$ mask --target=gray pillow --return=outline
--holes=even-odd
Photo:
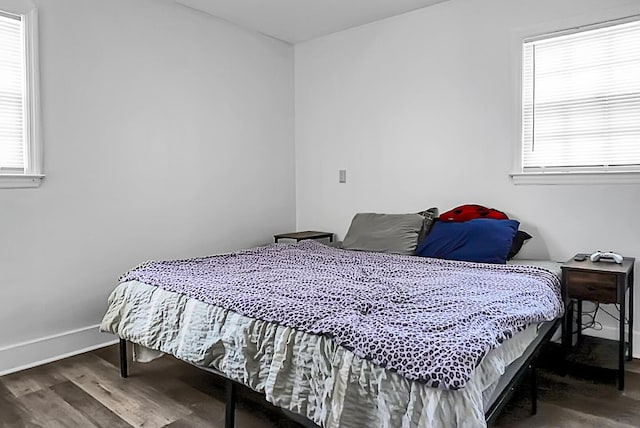
[[[414,255],[417,246],[418,236],[423,226],[424,218],[421,214],[390,214],[358,213],[354,217],[342,244],[342,249],[358,250],[399,254]]]

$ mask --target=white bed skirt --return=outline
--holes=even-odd
[[[135,361],[148,361],[166,353],[198,366],[208,367],[263,394],[270,403],[304,417],[322,427],[332,428],[371,427],[431,427],[485,427],[484,393],[490,392],[508,365],[519,357],[536,336],[537,326],[532,325],[485,356],[465,388],[455,391],[430,388],[421,383],[412,381],[361,358],[335,343],[331,338],[307,333],[273,323],[257,320],[171,292],[135,281],[118,285],[109,299],[109,307],[101,325],[101,330],[112,333],[135,344]]]

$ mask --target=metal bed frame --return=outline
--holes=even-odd
[[[565,317],[541,324],[538,335],[526,349],[523,355],[509,365],[505,373],[501,378],[489,402],[490,404],[484,416],[488,426],[492,426],[509,400],[513,395],[517,387],[523,380],[528,373],[531,385],[530,391],[532,404],[531,411],[532,415],[537,414],[537,399],[536,360],[542,349],[550,340]],[[225,428],[235,428],[235,411],[238,382],[229,379],[222,373],[211,368],[197,367],[221,376],[226,382]],[[119,338],[120,374],[122,378],[128,378],[128,361],[126,339]]]

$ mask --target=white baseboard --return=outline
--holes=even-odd
[[[583,334],[587,336],[591,336],[596,337],[618,341],[619,337],[619,329],[614,327],[604,325],[601,330],[588,329],[584,330]],[[634,345],[632,354],[633,358],[640,358],[640,333],[637,331],[633,331],[633,339]]]
[[[0,376],[37,366],[117,343],[117,339],[111,334],[99,332],[99,325],[94,325],[24,342],[0,347]]]

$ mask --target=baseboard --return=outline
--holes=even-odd
[[[602,326],[601,330],[588,329],[584,330],[583,334],[585,335],[607,339],[614,340],[618,341],[619,337],[619,329],[609,326]],[[633,358],[640,358],[640,333],[634,330],[633,335],[634,346],[632,354]]]
[[[93,350],[116,343],[117,339],[113,335],[100,332],[99,325],[94,325],[11,345],[4,347],[0,347],[0,376],[26,369]]]

